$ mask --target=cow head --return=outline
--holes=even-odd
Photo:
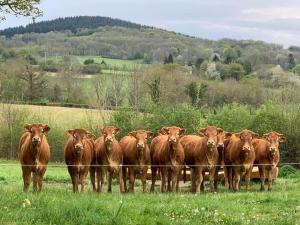
[[[217,144],[222,145],[224,146],[223,141],[225,140],[223,139],[222,143],[220,142],[218,142],[218,137],[221,133],[225,133],[224,132],[221,128],[218,128],[214,126],[206,126],[208,127],[199,129],[198,133],[202,136],[208,137],[207,138],[207,145],[208,149],[212,150],[213,149],[218,146],[217,145]],[[225,135],[224,136],[225,138]]]
[[[136,137],[137,142],[136,146],[138,151],[141,152],[145,147],[147,143],[147,139],[152,137],[153,135],[154,134],[150,131],[140,130],[137,131],[133,131],[127,134],[134,137],[135,139]]]
[[[103,133],[104,139],[106,146],[111,146],[113,142],[115,139],[115,135],[117,135],[120,130],[120,128],[116,128],[112,126],[107,126],[101,129],[101,130],[102,135]]]
[[[168,139],[169,143],[173,145],[174,144],[178,143],[178,140],[180,137],[185,131],[186,130],[179,127],[173,126],[170,127],[164,127],[160,130],[165,134],[168,135]]]
[[[252,150],[253,152],[252,140],[259,137],[259,134],[256,133],[246,129],[245,129],[239,133],[234,134],[239,137],[242,142],[242,152],[246,155],[248,155]]]
[[[284,135],[274,131],[267,133],[262,136],[269,142],[269,152],[273,157],[278,151],[279,153],[279,143],[282,142],[286,141],[287,138]]]
[[[219,150],[223,150],[225,145],[224,142],[229,139],[232,135],[232,133],[223,131],[221,132],[217,135],[217,149]]]
[[[67,130],[67,132],[73,139],[73,144],[76,155],[81,156],[82,156],[84,150],[85,144],[85,140],[88,138],[93,138],[94,136],[93,134],[89,132],[84,129],[78,128],[80,129],[71,129]]]
[[[39,124],[26,124],[24,127],[26,132],[30,132],[31,134],[31,142],[33,145],[34,146],[40,146],[41,143],[43,138],[43,135],[49,131],[50,129],[51,128],[47,125]]]

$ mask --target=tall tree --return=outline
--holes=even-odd
[[[160,99],[161,92],[160,89],[160,77],[157,78],[150,82],[152,83],[147,83],[148,87],[150,88],[150,92],[151,98],[154,103],[159,103]]]
[[[288,69],[290,70],[294,68],[296,64],[295,61],[294,56],[291,52],[288,56]]]
[[[47,85],[46,79],[44,77],[44,73],[40,71],[35,69],[33,66],[29,65],[25,65],[25,68],[23,72],[18,76],[21,80],[25,81],[25,85],[27,86],[27,90],[26,95],[27,93],[27,99],[32,102],[32,101],[37,99],[41,97]]]
[[[42,12],[38,7],[40,0],[0,0],[0,12],[5,13],[12,14],[18,16],[32,17],[34,19],[42,15]],[[4,19],[6,18],[3,16],[1,16],[2,21]]]

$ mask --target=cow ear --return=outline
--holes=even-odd
[[[205,136],[207,135],[205,133],[206,129],[207,128],[201,128],[198,130],[198,134]]]
[[[265,133],[265,135],[264,133],[262,137],[266,139],[267,139],[268,135],[269,135],[269,133]]]
[[[47,125],[43,125],[43,133],[46,133],[50,131],[50,127]]]
[[[287,139],[287,137],[282,134],[279,136],[279,142],[285,142]]]
[[[153,132],[149,131],[145,132],[147,133],[147,138],[152,138],[154,136]]]
[[[169,128],[167,127],[163,127],[163,129],[162,127],[160,131],[163,131],[160,133],[164,134],[168,134],[169,132]]]
[[[219,134],[223,132],[223,129],[221,128],[217,128],[217,133]]]
[[[225,139],[227,139],[231,137],[232,135],[232,133],[230,132],[226,132],[225,135]]]
[[[136,131],[132,131],[127,134],[134,137],[136,137],[137,132]]]
[[[182,127],[179,132],[180,135],[182,135],[185,131],[184,127],[183,129]]]
[[[25,131],[30,132],[31,132],[32,124],[26,124],[24,127]]]
[[[241,136],[242,132],[238,132],[240,133],[235,133],[233,134],[241,139]]]
[[[159,134],[166,135],[167,133],[164,128],[160,128],[162,129],[158,129],[157,132]]]
[[[69,135],[73,136],[74,134],[75,129],[74,131],[74,129],[70,129],[66,131]]]
[[[253,139],[261,137],[260,136],[260,135],[254,132],[250,131],[251,134]]]
[[[95,140],[96,138],[96,136],[92,133],[87,131],[87,136],[86,134],[87,138]]]
[[[120,128],[115,128],[115,135],[116,135],[122,130]]]

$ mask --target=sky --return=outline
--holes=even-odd
[[[36,21],[53,19],[61,17],[85,15],[100,16],[105,16],[127,20],[145,25],[149,25],[198,37],[216,40],[223,38],[262,40],[268,42],[281,44],[285,47],[296,45],[300,46],[300,0],[205,0],[116,0],[42,0],[40,7],[43,11],[43,16]],[[27,18],[8,16],[5,21],[0,23],[0,29],[14,26],[25,25],[32,22]]]

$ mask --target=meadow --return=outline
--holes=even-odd
[[[112,193],[92,193],[89,186],[87,193],[73,194],[71,188],[71,182],[64,164],[49,164],[57,167],[49,167],[45,176],[44,188],[41,193],[33,193],[31,188],[29,193],[22,193],[22,185],[21,170],[17,161],[8,161],[0,160],[0,224],[126,224],[250,224],[294,224],[300,224],[300,177],[288,178],[279,178],[275,181],[272,192],[259,192],[259,182],[252,182],[251,190],[248,194],[243,190],[238,193],[229,192],[222,186],[218,193],[211,193],[207,190],[204,194],[197,195],[189,193],[185,187],[178,193],[170,193],[160,194],[158,186],[155,193],[141,193],[139,183],[134,194],[120,194],[116,182]]]

